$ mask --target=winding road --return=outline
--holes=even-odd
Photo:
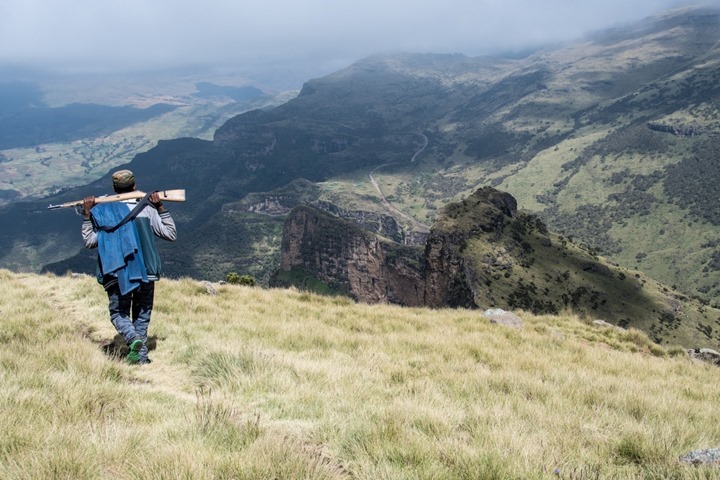
[[[429,231],[430,227],[429,226],[419,222],[410,216],[404,213],[387,200],[381,188],[373,175],[378,170],[382,168],[394,164],[392,163],[388,163],[376,167],[370,171],[368,175],[372,184],[376,190],[380,198],[383,205],[389,210],[395,214],[398,215],[412,223],[414,227],[422,231]],[[423,137],[424,143],[422,147],[414,153],[409,163],[415,162],[416,158],[425,150],[428,145],[429,141],[426,135],[422,134],[418,134]]]

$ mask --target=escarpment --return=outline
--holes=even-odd
[[[292,283],[307,286],[308,282],[318,281],[337,292],[348,294],[361,301],[371,303],[383,302],[411,306],[423,305],[422,276],[422,248],[402,245],[382,238],[363,229],[355,223],[308,206],[301,206],[292,211],[285,223],[281,251],[281,264],[280,271],[275,280],[275,284]]]
[[[625,328],[634,327],[645,331],[656,341],[696,346],[703,345],[716,348],[720,341],[710,325],[720,321],[720,313],[668,288],[639,272],[617,267],[562,236],[550,233],[541,219],[518,210],[517,202],[510,194],[485,186],[463,200],[448,205],[434,223],[423,247],[400,244],[363,228],[357,223],[308,206],[297,207],[289,214],[284,226],[280,268],[273,283],[348,295],[363,303],[390,303],[411,306],[524,310],[539,314],[555,314],[571,310],[580,315],[607,321]]]

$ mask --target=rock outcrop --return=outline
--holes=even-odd
[[[391,303],[410,306],[423,306],[422,252],[421,248],[393,243],[366,231],[354,223],[308,206],[301,206],[294,210],[285,222],[281,252],[281,270],[274,280],[274,284],[294,283],[286,279],[291,277],[302,282],[311,279],[317,280],[337,291],[348,294],[360,301],[371,303]]]
[[[510,328],[521,329],[523,325],[522,319],[513,313],[500,309],[489,309],[484,312],[483,316],[489,319],[490,323],[505,326]]]
[[[720,353],[712,349],[708,348],[703,348],[699,349],[692,349],[688,350],[688,354],[692,359],[705,362],[720,367]]]
[[[680,136],[684,137],[688,136],[692,137],[702,135],[704,132],[703,128],[698,125],[670,125],[659,123],[648,123],[647,125],[650,130],[656,131],[664,133],[669,133],[676,136]]]
[[[511,195],[488,187],[478,190],[467,199],[447,206],[444,213],[432,228],[426,244],[425,253],[426,278],[425,291],[425,304],[431,307],[457,307],[476,308],[478,305],[475,298],[474,284],[477,276],[472,263],[463,254],[469,239],[483,232],[493,234],[501,234],[504,228],[505,220],[514,217],[517,213],[517,202]]]

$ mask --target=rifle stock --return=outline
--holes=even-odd
[[[95,203],[106,203],[132,199],[140,199],[145,197],[146,193],[141,191],[132,191],[118,194],[95,197]],[[185,189],[175,189],[173,190],[163,190],[156,192],[159,194],[161,201],[180,202],[185,202]],[[46,208],[51,209],[69,208],[83,205],[84,200],[78,200],[56,205],[50,205]]]

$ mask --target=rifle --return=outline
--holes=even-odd
[[[146,193],[141,191],[132,191],[118,194],[95,197],[95,203],[106,203],[132,199],[140,199],[146,196]],[[161,201],[181,202],[185,201],[185,189],[176,189],[174,190],[166,190],[158,191]],[[49,205],[47,209],[56,209],[82,206],[85,200],[78,200],[56,205]]]

